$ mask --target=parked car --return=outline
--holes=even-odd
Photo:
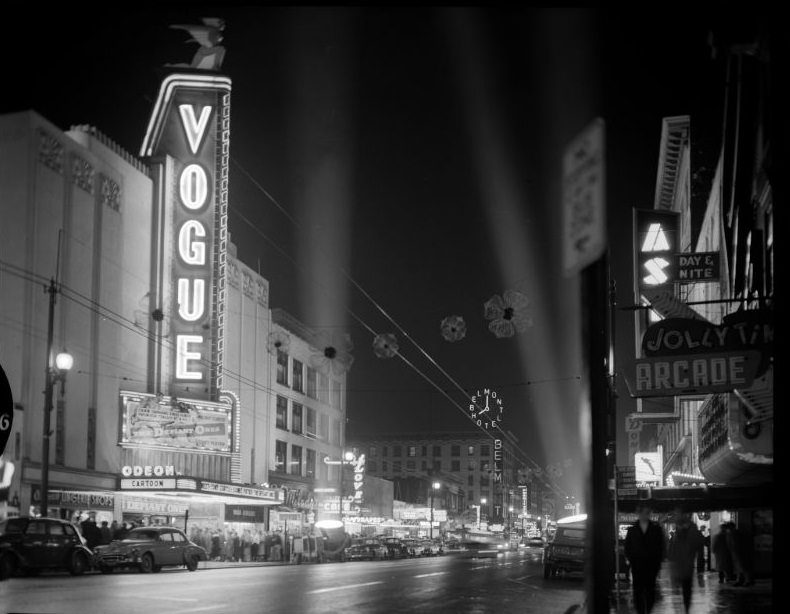
[[[382,540],[382,544],[387,548],[388,554],[387,558],[391,559],[404,558],[409,557],[410,555],[408,546],[399,538],[393,537],[387,537]]]
[[[44,569],[64,569],[73,575],[80,575],[88,569],[93,555],[77,528],[68,521],[51,518],[39,518],[20,517],[8,519],[0,523],[0,579],[13,576],[20,571],[32,576]]]
[[[423,543],[419,541],[412,539],[408,539],[403,541],[408,550],[409,556],[414,557],[423,555],[424,547]]]
[[[121,540],[114,540],[110,544],[96,547],[93,561],[95,566],[103,573],[112,573],[115,568],[137,568],[143,573],[159,572],[163,566],[185,566],[190,571],[195,571],[200,561],[206,561],[208,557],[205,549],[189,540],[182,530],[171,527],[141,527],[130,530]]]
[[[584,571],[585,561],[585,541],[586,525],[584,521],[558,525],[556,532],[545,547],[543,556],[544,578],[551,578],[562,572],[571,572]]]
[[[384,545],[377,541],[371,540],[366,540],[366,542],[353,545],[345,549],[344,553],[344,557],[346,561],[361,560],[383,560],[389,558],[389,551]]]
[[[423,540],[419,542],[422,547],[422,556],[436,556],[444,553],[441,543],[435,540]]]

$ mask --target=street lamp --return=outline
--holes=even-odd
[[[441,488],[441,484],[438,482],[433,482],[432,486],[431,495],[430,523],[430,538],[432,541],[433,537],[434,512],[434,500],[435,492]]]
[[[61,382],[61,392],[64,392],[66,374],[73,366],[74,361],[73,356],[66,351],[59,352],[54,359],[54,366],[52,358],[54,303],[54,294],[51,294],[49,321],[47,363],[45,386],[45,402],[43,426],[41,480],[41,495],[40,512],[42,517],[46,517],[48,513],[49,467],[49,460],[51,429],[51,412],[53,408],[53,395],[55,384]]]
[[[509,506],[508,511],[509,512],[508,517],[508,533],[512,533],[512,514],[514,510],[514,506]]]

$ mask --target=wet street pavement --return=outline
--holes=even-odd
[[[715,571],[697,575],[692,591],[690,614],[771,614],[772,610],[772,581],[768,579],[758,579],[752,587],[739,587],[718,583],[718,575]],[[683,604],[679,586],[675,589],[670,582],[668,571],[664,569],[659,579],[660,595],[652,614],[683,614]],[[631,589],[630,584],[620,583],[620,600],[617,608],[612,610],[618,614],[631,614],[635,611],[632,606]]]
[[[459,554],[413,560],[201,569],[193,573],[181,569],[146,575],[135,571],[110,575],[91,574],[76,578],[61,574],[43,575],[36,578],[15,578],[0,584],[0,601],[3,611],[33,613],[111,612],[115,614],[143,614],[217,612],[317,613],[330,612],[360,613],[419,612],[478,613],[505,612],[563,613],[570,606],[583,600],[584,583],[581,576],[543,580],[540,549],[500,554],[497,558],[479,559],[465,558]]]

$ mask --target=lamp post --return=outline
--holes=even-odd
[[[59,353],[53,358],[54,312],[56,297],[58,290],[54,280],[51,280],[47,290],[49,297],[48,329],[47,340],[47,362],[45,376],[45,401],[43,425],[41,477],[41,498],[40,511],[42,517],[46,517],[48,513],[49,467],[49,459],[51,428],[51,412],[53,408],[53,393],[55,384],[59,382],[64,385],[67,372],[73,367],[73,356],[65,351]]]
[[[441,488],[441,484],[438,482],[433,482],[432,486],[431,495],[430,523],[430,538],[432,541],[433,537],[434,512],[434,500],[435,492]]]
[[[512,525],[513,527],[512,518],[512,514],[514,510],[513,506],[509,506],[508,511],[508,534],[512,533]]]

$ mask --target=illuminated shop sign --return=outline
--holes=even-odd
[[[136,497],[132,497],[124,495],[121,499],[121,508],[122,512],[134,513],[153,514],[184,515],[189,508],[188,504],[184,503],[167,501],[160,501],[153,499],[147,499]]]
[[[102,510],[113,510],[115,501],[114,493],[97,493],[66,491],[50,491],[48,495],[49,504],[54,506],[75,509]]]
[[[634,209],[635,275],[638,287],[643,289],[660,287],[675,281],[677,276],[674,256],[678,249],[679,239],[678,235],[679,213],[671,211],[639,209]]]
[[[165,396],[121,391],[122,415],[122,429],[120,441],[121,445],[172,448],[209,453],[230,453],[232,448],[232,407],[224,404],[201,401],[175,399]]]
[[[218,75],[174,74],[164,79],[151,117],[141,153],[148,158],[168,154],[175,160],[164,180],[165,202],[171,203],[165,230],[167,237],[164,245],[172,245],[172,252],[162,254],[166,268],[165,279],[169,279],[169,303],[166,289],[161,301],[169,315],[174,344],[171,367],[172,389],[176,394],[215,400],[222,388],[222,372],[224,345],[225,272],[227,243],[227,184],[228,180],[230,79]]]
[[[760,361],[760,353],[752,351],[711,354],[694,354],[682,356],[646,358],[635,361],[633,385],[626,379],[633,397],[668,396],[696,394],[707,394],[732,391],[736,388],[748,388],[753,384]]]
[[[152,466],[148,465],[144,466],[123,466],[121,470],[121,475],[125,477],[136,476],[141,476],[147,477],[176,476],[175,469],[173,466],[159,466],[161,465]]]
[[[493,474],[494,482],[502,482],[503,464],[503,457],[502,440],[498,439],[494,439],[494,455]]]
[[[263,507],[251,505],[231,505],[225,504],[225,522],[236,522],[261,523],[265,523],[265,511]]]
[[[361,506],[364,500],[364,487],[365,469],[366,461],[365,454],[356,455],[351,453],[346,453],[350,455],[346,461],[345,466],[350,467],[353,475],[352,488],[352,492],[346,498],[356,507]]]
[[[662,454],[658,452],[644,453],[636,453],[634,457],[635,477],[638,484],[650,484],[659,486],[663,484],[663,463]]]

